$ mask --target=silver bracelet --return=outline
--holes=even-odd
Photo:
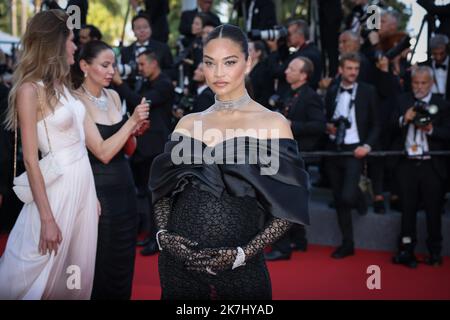
[[[166,229],[163,229],[159,230],[156,234],[156,240],[159,250],[162,251],[162,248],[159,241],[159,234],[164,232],[168,232],[167,231]]]
[[[238,267],[245,265],[245,255],[244,251],[241,247],[237,247],[237,255],[232,267],[232,271],[233,270]]]

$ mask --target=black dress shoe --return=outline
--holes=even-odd
[[[403,250],[396,255],[392,258],[392,262],[395,264],[401,264],[406,266],[410,268],[417,268],[417,260],[414,254],[409,251]]]
[[[440,266],[443,264],[443,260],[441,256],[438,254],[431,254],[430,256],[426,257],[425,262],[427,265],[436,266]]]
[[[332,258],[336,259],[340,259],[345,258],[345,257],[354,255],[354,248],[353,246],[345,245],[341,245],[343,246],[339,246],[331,255]]]
[[[277,250],[273,250],[269,253],[265,253],[264,255],[266,260],[268,261],[285,260],[289,260],[291,255],[290,253],[283,253],[280,251]]]
[[[158,246],[156,242],[157,241],[149,241],[149,243],[140,251],[141,255],[146,256],[152,255],[157,253],[159,251]]]
[[[384,214],[386,211],[384,200],[375,200],[373,203],[374,212],[378,214]]]
[[[150,240],[150,238],[145,238],[144,240],[138,241],[136,243],[137,246],[147,246],[145,245],[149,244]]]

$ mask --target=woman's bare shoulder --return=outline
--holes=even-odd
[[[179,120],[174,130],[174,132],[179,132],[184,134],[189,133],[193,130],[194,124],[196,121],[200,121],[204,118],[204,114],[200,112],[201,113],[191,113],[184,116]]]
[[[293,138],[293,136],[289,121],[279,112],[275,112],[263,107],[265,110],[260,111],[258,114],[258,120],[259,126],[267,129],[280,137],[278,138]]]

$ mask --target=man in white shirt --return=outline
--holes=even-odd
[[[363,160],[368,154],[380,135],[380,126],[376,100],[376,92],[373,86],[357,81],[361,59],[357,53],[348,53],[341,56],[339,64],[339,72],[342,80],[329,88],[325,99],[327,122],[327,133],[329,137],[326,149],[332,151],[343,151],[352,152],[354,156],[341,156],[325,158],[325,166],[332,188],[338,217],[338,221],[342,236],[342,244],[333,252],[332,257],[338,259],[354,254],[353,230],[352,223],[351,209],[356,206],[361,197],[361,192],[358,185],[363,168]]]
[[[417,268],[417,260],[414,254],[416,242],[416,218],[420,203],[424,204],[427,220],[428,237],[426,243],[430,253],[425,262],[431,265],[442,265],[441,253],[442,247],[441,216],[443,208],[445,179],[448,175],[447,168],[448,157],[440,157],[427,154],[428,151],[446,150],[450,141],[450,107],[448,103],[437,95],[432,93],[433,79],[433,70],[427,66],[420,66],[412,70],[412,87],[413,93],[406,93],[397,97],[394,105],[397,109],[394,125],[394,140],[393,145],[396,150],[406,150],[406,156],[399,160],[396,169],[402,213],[402,219],[398,253],[393,258],[393,263],[402,264],[411,268]]]

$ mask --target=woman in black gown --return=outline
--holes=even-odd
[[[205,76],[208,84],[216,94],[216,103],[204,112],[187,115],[180,120],[163,154],[156,158],[151,170],[150,186],[153,193],[156,223],[158,227],[157,240],[160,246],[159,269],[163,299],[271,299],[272,295],[270,277],[264,260],[263,249],[275,241],[287,231],[292,222],[308,224],[308,209],[309,179],[299,155],[287,120],[281,115],[268,110],[251,99],[245,90],[244,78],[251,68],[246,37],[239,28],[229,25],[223,25],[216,28],[205,41],[203,56]]]
[[[133,177],[123,148],[117,150],[117,154],[107,163],[89,152],[89,157],[93,172],[97,194],[100,203],[101,211],[99,222],[96,261],[92,299],[130,299],[134,271],[135,249],[135,243],[137,235],[137,215],[136,200]],[[106,139],[115,134],[126,122],[127,118],[122,115],[120,99],[116,92],[105,88],[110,84],[114,71],[114,53],[108,45],[100,41],[91,41],[82,48],[79,59],[79,66],[83,76],[82,83],[75,83],[80,99],[84,102],[87,111],[94,121],[102,138]]]

